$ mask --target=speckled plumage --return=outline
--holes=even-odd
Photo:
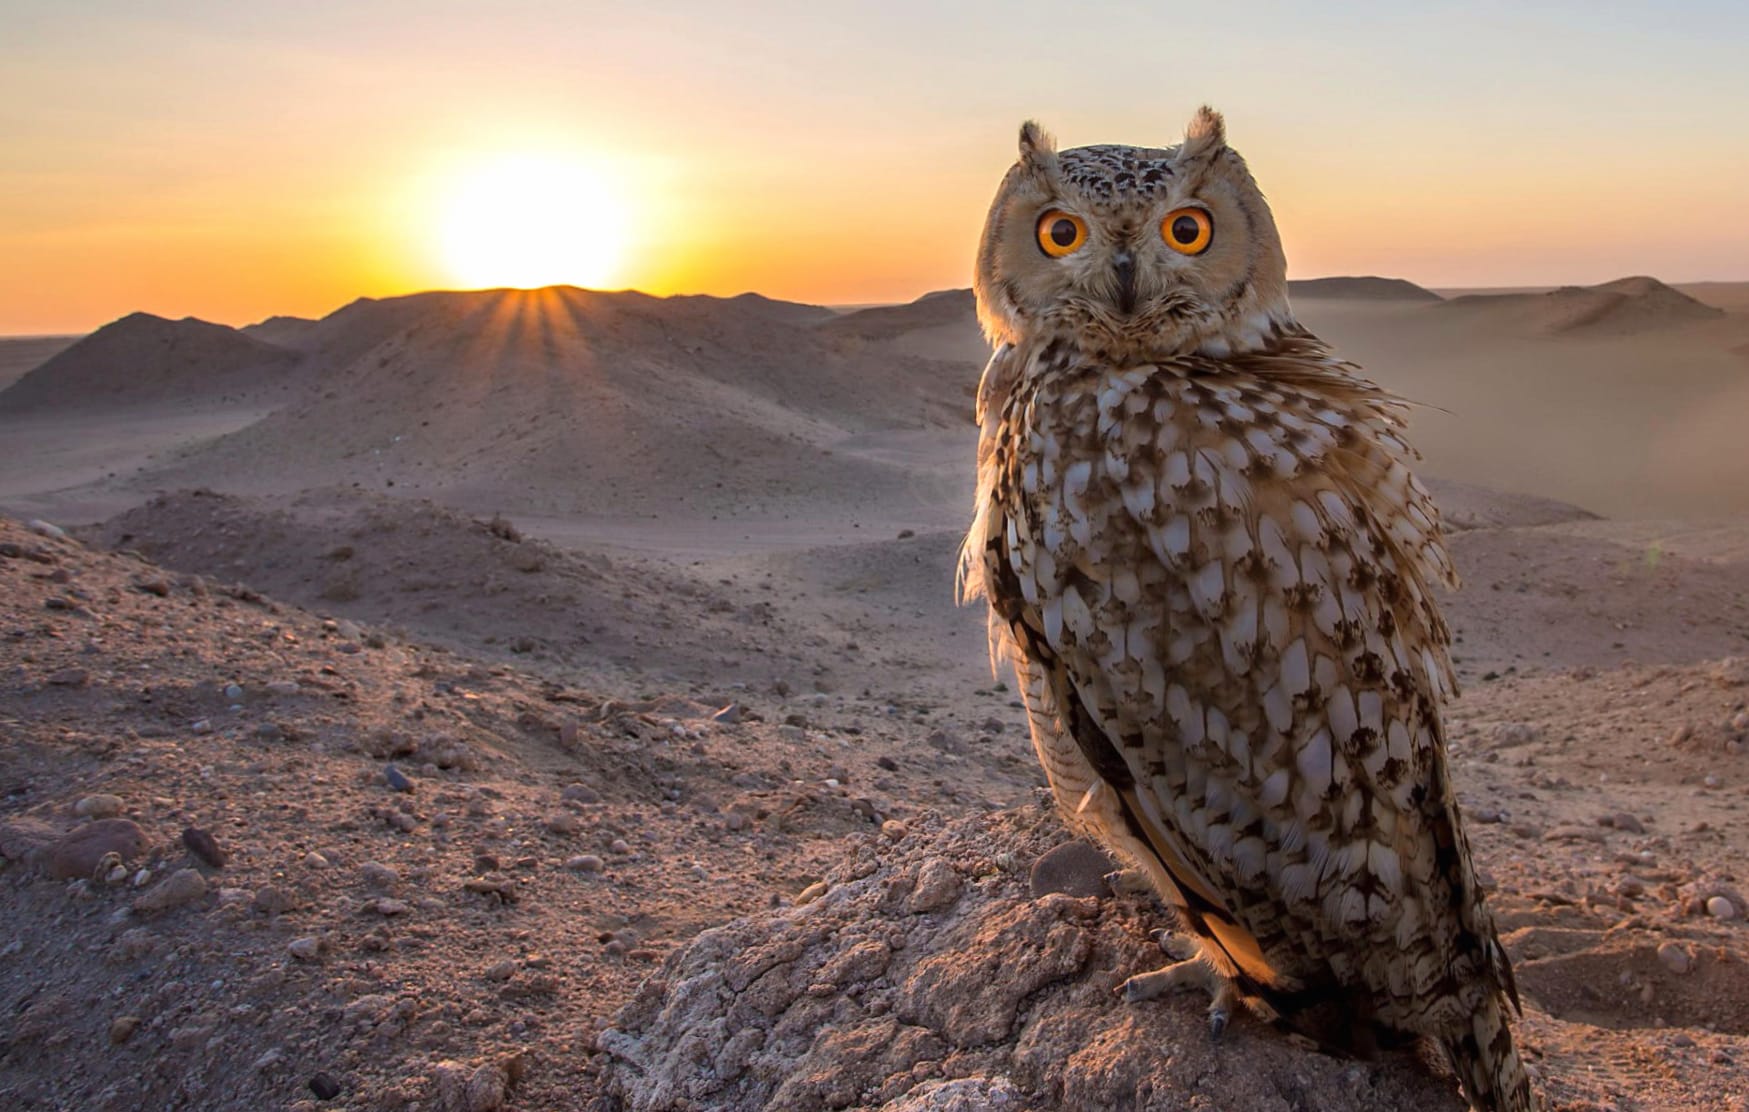
[[[965,549],[965,594],[989,599],[993,650],[1015,666],[1040,760],[1068,820],[1141,869],[1170,906],[1222,987],[1261,1015],[1330,1049],[1356,1053],[1425,1036],[1445,1047],[1476,1109],[1516,1112],[1536,1107],[1505,1018],[1516,989],[1475,876],[1447,768],[1440,707],[1455,692],[1446,629],[1430,587],[1455,580],[1432,501],[1411,473],[1402,406],[1297,324],[1285,296],[1285,263],[1271,214],[1216,115],[1204,108],[1178,148],[1093,147],[1057,153],[1033,124],[1022,130],[1021,157],[998,191],[980,252],[976,286],[982,323],[997,346],[981,385],[978,506]],[[1215,232],[1206,251],[1186,257],[1160,242],[1162,216],[1190,205],[1209,215]],[[1087,244],[1062,259],[1041,251],[1034,224],[1058,210],[1086,221]]]

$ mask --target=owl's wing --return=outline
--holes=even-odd
[[[1135,372],[1109,376],[1093,401],[1102,455],[1098,460],[1039,457],[1036,487],[1055,491],[1037,546],[1017,569],[1061,584],[1054,592],[1035,582],[1037,648],[1061,662],[1065,726],[1121,802],[1120,821],[1151,851],[1184,898],[1192,928],[1219,945],[1256,994],[1286,1018],[1329,1002],[1346,985],[1418,999],[1438,980],[1490,972],[1510,989],[1510,974],[1480,902],[1445,768],[1438,707],[1456,687],[1430,582],[1452,577],[1431,500],[1410,474],[1395,400],[1359,378],[1319,371],[1316,392],[1296,390],[1291,374],[1247,377],[1228,364],[1203,380]],[[1352,997],[1339,1010],[1369,1006]]]

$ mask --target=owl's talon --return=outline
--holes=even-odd
[[[1229,1014],[1225,1009],[1211,1008],[1209,1015],[1209,1023],[1211,1040],[1220,1040],[1229,1022]]]
[[[1145,874],[1140,869],[1122,869],[1105,874],[1103,878],[1112,892],[1117,895],[1140,895],[1152,893],[1153,889]]]
[[[1237,994],[1231,982],[1223,978],[1217,978],[1218,984],[1215,988],[1209,1010],[1209,1025],[1212,1040],[1219,1040],[1228,1026],[1234,1005],[1237,1000]]]
[[[1126,1002],[1132,1004],[1154,999],[1172,992],[1193,989],[1207,991],[1219,998],[1220,991],[1215,982],[1218,978],[1211,967],[1198,958],[1176,962],[1162,968],[1135,975],[1124,981],[1118,989]]]

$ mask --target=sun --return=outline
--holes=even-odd
[[[534,288],[555,284],[603,288],[616,279],[629,240],[628,209],[601,173],[579,161],[551,155],[519,154],[502,156],[476,165],[458,176],[441,209],[441,254],[454,281],[467,288]]]

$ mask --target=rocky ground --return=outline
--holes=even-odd
[[[785,600],[770,622],[703,628],[728,658],[861,616],[862,690],[808,691],[807,652],[788,680],[681,681],[682,656],[661,676],[599,671],[590,687],[501,639],[442,637],[348,615],[342,602],[303,609],[229,577],[171,569],[0,520],[0,1087],[7,1108],[1431,1108],[1451,1105],[1448,1086],[1422,1062],[1344,1063],[1296,1050],[1254,1023],[1209,1044],[1197,1000],[1125,1008],[1107,995],[1127,973],[1159,959],[1147,931],[1162,923],[1150,901],[1104,889],[1097,861],[1055,868],[1051,852],[1067,839],[1031,791],[1035,778],[1011,699],[998,685],[964,691],[964,707],[943,708],[914,671],[888,663],[902,653],[891,572],[858,555],[835,598]],[[1738,627],[1684,610],[1693,597],[1718,614],[1743,597],[1713,580],[1731,569],[1673,557],[1658,570],[1673,625],[1633,617],[1628,583],[1594,611],[1619,640],[1590,646],[1595,662],[1551,663],[1532,637],[1509,645],[1486,635],[1499,595],[1563,594],[1562,569],[1520,558],[1493,580],[1480,537],[1453,620],[1469,631],[1471,691],[1457,707],[1451,733],[1477,851],[1528,1003],[1520,1038],[1557,1109],[1749,1109],[1749,961],[1743,945],[1749,662],[1727,652]],[[434,514],[425,543],[492,524]],[[731,604],[764,594],[754,579],[716,583]],[[1690,659],[1668,651],[1671,632],[1699,624]],[[825,557],[785,557],[798,583]]]

